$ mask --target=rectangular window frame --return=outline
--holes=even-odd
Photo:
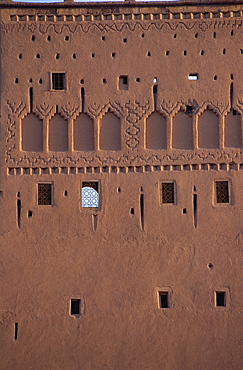
[[[88,179],[86,180],[82,180],[80,184],[80,209],[81,211],[85,210],[93,212],[95,211],[99,211],[101,208],[101,181],[96,179]],[[85,184],[86,183],[97,183],[98,189],[97,191],[99,195],[98,203],[98,207],[83,207],[82,203],[83,201],[82,196],[82,192],[83,184]]]
[[[78,298],[70,298],[70,302],[69,313],[71,317],[80,317],[82,313],[82,300],[79,296]],[[79,303],[79,312],[77,313],[72,313],[72,302],[76,302],[78,301]]]
[[[176,206],[177,204],[177,191],[176,180],[161,180],[159,183],[159,193],[160,205],[164,207],[165,206]],[[173,183],[174,198],[174,202],[163,202],[162,189],[162,184],[165,183]]]
[[[224,206],[228,206],[232,205],[232,188],[231,181],[228,179],[223,178],[221,179],[215,179],[213,183],[213,202],[215,206],[220,207]],[[217,202],[217,194],[216,183],[221,181],[223,182],[227,182],[228,184],[228,194],[229,202]]]
[[[63,71],[52,71],[54,72],[50,72],[50,91],[56,92],[60,92],[68,90],[67,89],[67,73]],[[53,75],[55,74],[60,74],[64,75],[64,88],[62,89],[55,89],[53,86]]]
[[[172,291],[171,287],[158,287],[156,288],[157,300],[157,306],[159,310],[165,310],[173,308],[172,301]],[[166,294],[167,296],[167,300],[168,306],[166,307],[162,307],[161,302],[161,296],[162,294]]]
[[[215,310],[227,310],[229,308],[230,304],[230,296],[229,287],[219,287],[219,288],[214,290],[213,295],[213,305]],[[217,303],[217,293],[223,293],[225,294],[224,298],[225,302],[225,305],[223,306],[218,306]]]
[[[44,182],[39,182],[36,184],[36,188],[37,192],[36,197],[37,205],[39,206],[52,207],[53,205],[54,189],[54,182],[50,182],[44,181],[46,182],[42,181]],[[40,204],[39,201],[39,185],[41,185],[42,184],[51,185],[51,203],[49,204]]]

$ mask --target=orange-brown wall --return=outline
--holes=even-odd
[[[240,255],[242,248],[243,167],[242,144],[243,85],[241,76],[243,55],[242,33],[243,7],[242,2],[216,4],[188,3],[132,3],[35,5],[1,3],[1,70],[0,74],[1,106],[0,205],[1,209],[0,238],[1,253],[0,262],[1,286],[0,314],[1,348],[0,369],[56,369],[60,370],[127,369],[205,370],[242,369],[242,276]],[[98,182],[99,208],[82,208],[82,186],[84,182]],[[52,205],[38,205],[38,185],[42,183],[52,184]],[[161,187],[162,182],[174,182],[174,204],[162,204]],[[217,204],[216,181],[228,181],[229,202]],[[52,91],[51,76],[54,72],[65,73],[66,83],[64,91]],[[81,299],[80,315],[70,315],[70,299]],[[158,295],[168,291],[169,307],[160,309]],[[225,305],[218,308],[215,301],[215,292],[225,292]],[[128,87],[119,85],[119,76],[128,76]],[[188,74],[198,74],[198,81],[189,81]]]

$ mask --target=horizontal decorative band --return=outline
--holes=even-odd
[[[42,167],[38,168],[28,167],[19,168],[10,167],[6,170],[8,175],[41,175],[60,174],[79,175],[77,174],[118,173],[122,174],[131,173],[147,173],[152,172],[175,171],[200,171],[204,170],[208,171],[212,170],[219,171],[225,171],[234,170],[236,171],[243,170],[243,163],[239,164],[234,162],[228,164],[224,163],[217,164],[215,163],[191,164],[177,165],[157,165],[135,166],[107,166],[97,167],[93,166],[85,167]]]

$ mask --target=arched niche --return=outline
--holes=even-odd
[[[219,119],[217,115],[212,110],[206,109],[199,118],[198,123],[198,144],[200,148],[204,148],[209,149],[219,148]]]
[[[151,149],[166,149],[167,147],[166,123],[166,118],[158,113],[159,112],[154,112],[147,118],[146,123],[146,148]]]
[[[59,114],[55,114],[53,118],[50,120],[49,127],[49,150],[52,151],[67,151],[68,149],[68,124],[66,120]]]
[[[121,150],[121,125],[120,118],[119,118],[112,113],[113,112],[108,111],[104,116],[101,121],[100,126],[100,149],[103,150]]]
[[[173,119],[172,134],[172,147],[178,149],[193,149],[194,147],[193,136],[193,120],[192,116],[189,115],[182,111],[179,111]]]
[[[92,119],[87,115],[83,113],[81,113],[76,119],[74,122],[74,150],[85,151],[90,151],[94,150],[94,123]]]
[[[38,118],[37,116],[32,113],[29,113],[22,121],[22,150],[27,151],[32,151],[39,152],[43,151],[43,121]]]
[[[237,148],[242,146],[242,138],[241,119],[241,115],[235,110],[231,110],[227,115],[225,118],[225,128],[224,132],[225,134],[225,138],[224,143],[225,147],[232,147]]]

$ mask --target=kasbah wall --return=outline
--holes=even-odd
[[[242,276],[241,272],[243,183],[242,127],[243,105],[243,1],[223,1],[136,2],[33,4],[0,2],[0,17],[1,73],[0,77],[1,101],[0,257],[1,289],[0,317],[1,331],[0,366],[1,370],[111,370],[242,370]]]

